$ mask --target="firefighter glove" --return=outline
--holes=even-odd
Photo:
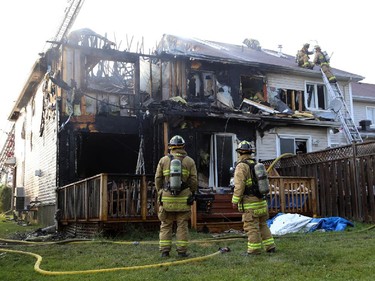
[[[196,200],[195,195],[193,192],[187,199],[187,204],[189,205],[193,205],[193,202]]]

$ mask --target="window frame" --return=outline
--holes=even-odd
[[[366,119],[371,121],[371,125],[370,126],[371,128],[375,128],[375,106],[366,106]],[[372,111],[372,113],[369,112]]]
[[[281,151],[281,139],[286,139],[293,140],[294,142],[294,150],[293,154],[296,155],[296,142],[301,141],[305,141],[306,143],[306,152],[312,152],[312,136],[306,135],[297,135],[283,134],[279,134],[277,138],[277,157],[278,157],[282,154]],[[292,153],[290,152],[282,152],[285,153]]]
[[[304,101],[304,102],[306,109],[315,111],[320,110],[329,111],[328,106],[329,108],[329,100],[330,102],[329,94],[325,85],[322,83],[307,81],[305,82]],[[313,86],[314,91],[313,94],[314,102],[314,106],[309,105],[308,98],[309,97],[308,86]],[[320,108],[320,103],[318,87],[322,87],[324,98],[323,103],[324,101],[324,108]]]

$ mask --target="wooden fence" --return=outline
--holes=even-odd
[[[274,166],[280,175],[284,176],[308,176],[317,178],[317,211],[321,217],[338,216],[352,220],[375,223],[375,202],[374,198],[375,192],[375,142],[365,142],[367,143],[354,144],[336,148],[328,149],[322,151],[293,156],[287,158],[283,158]],[[273,160],[263,161],[267,165],[271,164]]]

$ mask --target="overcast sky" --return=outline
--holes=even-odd
[[[313,1],[283,0],[263,0],[259,1],[243,0],[220,1],[200,0],[179,1],[175,0],[108,0],[104,1],[86,0],[71,30],[82,28],[88,28],[105,36],[119,44],[122,51],[131,43],[132,50],[143,41],[147,52],[154,47],[163,34],[170,34],[241,45],[245,38],[257,39],[263,48],[277,50],[281,44],[283,52],[293,56],[306,41],[313,45],[318,44],[332,56],[331,65],[336,68],[366,77],[362,82],[375,84],[375,57],[373,53],[375,40],[373,29],[375,25],[372,2],[367,0],[347,0],[337,1],[317,0]],[[0,131],[0,149],[10,125],[7,119],[38,55],[46,46],[46,41],[53,38],[63,17],[65,8],[69,4],[67,0],[13,0],[2,2],[0,12],[1,40],[0,49],[2,57],[1,78]]]

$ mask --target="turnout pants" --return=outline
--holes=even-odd
[[[261,216],[254,215],[254,211],[250,209],[245,212],[242,216],[243,226],[244,230],[247,234],[248,238],[247,251],[250,254],[257,254],[264,250],[268,251],[275,248],[275,243],[269,228],[267,224],[268,214]]]
[[[188,244],[188,238],[189,234],[188,223],[190,219],[191,215],[191,211],[185,212],[168,212],[164,210],[162,206],[160,206],[158,215],[160,222],[161,220],[159,239],[159,248],[161,252],[170,252],[172,246],[172,242],[173,226],[175,220],[177,227],[176,232],[176,245],[178,253],[186,253]]]

